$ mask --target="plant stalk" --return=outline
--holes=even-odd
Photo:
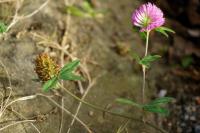
[[[110,111],[97,106],[87,102],[78,97],[72,93],[63,86],[60,84],[59,83],[59,87],[63,89],[72,97],[80,102],[81,102],[86,105],[94,109],[104,112],[108,113],[112,115],[114,115],[120,117],[126,118],[134,121],[138,121],[137,122],[145,124],[157,130],[162,133],[168,133],[168,132],[160,128],[155,125],[151,124],[152,123],[145,121],[147,122],[143,123],[143,120],[131,117],[126,115],[122,115],[122,114]]]
[[[143,64],[142,67],[143,75],[143,79],[142,92],[142,104],[146,103],[145,102],[145,93],[146,79],[146,68]],[[150,31],[147,31],[146,42],[145,54],[144,57],[146,57],[148,53],[149,37]]]

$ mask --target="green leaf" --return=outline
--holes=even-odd
[[[158,33],[159,32],[167,37],[168,37],[168,36],[167,32],[174,33],[175,33],[175,31],[169,28],[162,26],[155,29]]]
[[[169,110],[166,109],[158,106],[144,106],[143,108],[144,110],[149,112],[158,113],[164,115],[169,115]]]
[[[58,76],[60,78],[58,79],[69,80],[80,80],[83,78],[77,75],[74,75],[72,72],[77,68],[80,62],[79,60],[75,60],[65,65],[61,70]]]
[[[0,33],[2,33],[6,32],[7,28],[7,26],[2,22],[0,22]]]
[[[128,99],[121,98],[117,98],[116,101],[123,104],[126,104],[134,106],[141,108],[144,106],[142,105],[141,105],[132,101]]]
[[[154,29],[158,32],[159,32],[167,37],[168,37],[168,34],[163,30],[158,28]]]
[[[84,1],[82,5],[82,7],[85,11],[89,13],[93,13],[94,11],[93,7],[91,5],[88,1]]]
[[[175,31],[169,28],[162,26],[159,28],[163,29],[163,30],[168,32],[175,33]]]
[[[73,6],[68,6],[67,8],[67,12],[75,16],[82,17],[88,17],[88,15],[83,11],[77,7]]]
[[[64,73],[60,75],[60,79],[67,80],[82,80],[83,78],[81,76],[75,75],[72,73],[67,73],[69,74]]]
[[[78,66],[80,62],[79,60],[75,60],[65,65],[61,70],[59,74],[60,75],[65,74],[66,72],[66,74],[70,73],[75,70]]]
[[[43,91],[48,91],[56,86],[58,82],[58,78],[56,77],[51,78],[50,80],[46,81],[42,88]]]
[[[150,66],[150,63],[159,59],[160,58],[162,57],[159,55],[149,55],[147,56],[146,56],[139,61],[139,64],[143,65],[147,68],[151,67]]]
[[[175,99],[171,97],[161,97],[163,98],[158,98],[152,101],[148,104],[146,105],[155,106],[156,104],[156,106],[164,104],[166,104],[173,101]]]

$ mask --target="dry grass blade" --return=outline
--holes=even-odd
[[[38,93],[38,94],[35,95],[40,96],[41,96],[46,98],[54,104],[65,112],[69,115],[76,119],[80,124],[84,126],[86,130],[90,133],[92,133],[92,132],[86,124],[81,120],[77,117],[76,118],[74,114],[73,114],[65,108],[64,108],[55,101],[50,97],[43,94]]]
[[[23,123],[31,122],[35,122],[37,120],[21,120],[23,121],[18,121],[11,124],[5,126],[1,128],[0,127],[0,131],[4,130],[12,126]]]

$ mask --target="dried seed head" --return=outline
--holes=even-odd
[[[52,78],[53,76],[58,75],[60,68],[53,60],[50,56],[49,58],[49,55],[45,53],[41,53],[43,54],[38,55],[35,61],[35,70],[40,80],[45,81],[46,81]]]

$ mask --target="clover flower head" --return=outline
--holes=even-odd
[[[133,12],[132,17],[132,24],[136,26],[141,28],[141,32],[145,31],[149,31],[161,26],[164,24],[165,20],[163,16],[163,13],[160,8],[159,8],[155,5],[151,3],[147,3],[142,5],[137,9]]]
[[[53,60],[49,55],[45,53],[42,53],[38,55],[35,60],[35,70],[40,80],[44,82],[44,81],[48,81],[50,79],[54,76],[58,75],[58,74],[60,70],[60,68]]]

